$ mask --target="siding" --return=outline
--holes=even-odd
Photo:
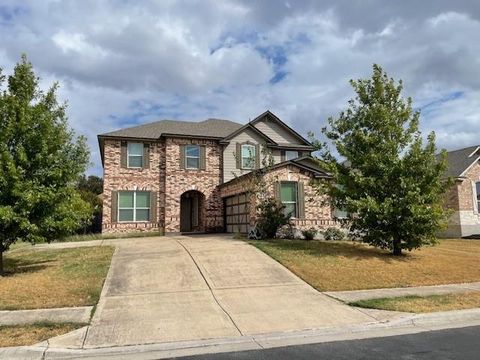
[[[224,163],[224,183],[232,179],[236,176],[239,176],[251,171],[247,170],[236,169],[236,159],[235,155],[236,149],[236,143],[241,143],[249,141],[255,144],[264,144],[264,139],[249,129],[245,129],[245,130],[230,140],[230,142],[224,149],[223,155]]]
[[[284,128],[275,121],[266,117],[253,125],[263,133],[274,141],[278,143],[303,144],[299,139]]]

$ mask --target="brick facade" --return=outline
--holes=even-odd
[[[273,187],[275,182],[282,181],[288,181],[303,182],[304,186],[304,195],[305,217],[301,219],[292,219],[291,222],[296,228],[301,230],[313,228],[320,230],[330,227],[338,227],[339,225],[333,218],[332,208],[327,202],[325,197],[320,196],[316,193],[316,189],[312,184],[313,179],[311,172],[303,170],[293,165],[286,165],[286,166],[275,169],[265,175],[265,179],[268,186],[268,193],[273,196],[274,191]],[[226,197],[249,191],[251,189],[250,182],[252,178],[248,176],[237,179],[221,187],[221,196]],[[250,196],[250,226],[255,224],[257,215],[256,210],[256,206],[258,202],[256,196]]]
[[[164,174],[165,145],[161,142],[151,142],[149,154],[150,165],[148,169],[142,169],[122,168],[120,163],[121,159],[121,140],[105,140],[104,147],[104,190],[103,205],[102,232],[107,233],[113,233],[139,231],[157,231],[164,228],[164,218],[163,214],[164,202],[163,190],[161,182],[162,174]],[[135,190],[152,191],[157,193],[157,217],[151,222],[140,223],[132,222],[112,222],[112,192],[126,190],[132,191]]]
[[[200,216],[201,222],[196,230],[201,231],[214,231],[223,226],[223,204],[219,194],[218,186],[222,179],[222,149],[218,142],[211,140],[175,138],[167,138],[154,142],[150,142],[149,165],[148,169],[121,168],[121,141],[106,139],[104,143],[104,194],[102,232],[109,233],[140,231],[151,231],[180,232],[180,196],[185,192],[193,190],[200,192],[203,199]],[[157,201],[156,208],[156,218],[148,222],[112,222],[112,191],[139,190],[155,192]],[[206,150],[206,165],[205,170],[180,169],[180,146],[188,144],[204,145]]]
[[[201,215],[202,223],[198,231],[213,231],[219,227],[223,227],[223,204],[219,193],[218,186],[222,180],[222,147],[216,141],[195,139],[167,138],[165,143],[166,151],[166,161],[165,172],[166,176],[164,193],[165,197],[165,232],[180,232],[180,198],[183,193],[192,190],[196,190],[203,194],[204,198]],[[206,166],[205,170],[192,170],[180,168],[180,145],[189,145],[187,144],[206,145]]]
[[[439,235],[442,237],[461,237],[480,233],[480,215],[476,203],[476,196],[475,183],[480,181],[480,165],[477,161],[466,173],[464,178],[457,180],[447,194],[446,203],[446,207],[454,211],[449,220],[448,229]]]

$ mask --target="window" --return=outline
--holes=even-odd
[[[480,182],[476,182],[476,194],[477,208],[477,212],[480,213]]]
[[[143,144],[141,143],[136,143],[128,142],[127,149],[127,167],[132,168],[142,168],[143,166]]]
[[[255,167],[256,148],[254,145],[248,144],[243,144],[241,147],[241,161],[242,169],[254,169]]]
[[[118,193],[118,220],[121,222],[142,222],[149,221],[150,217],[150,192],[142,191],[122,191]]]
[[[285,150],[285,160],[291,160],[297,158],[298,158],[298,151],[291,151],[287,150],[286,152]]]
[[[284,211],[285,215],[293,217],[297,217],[297,208],[298,210],[297,202],[298,198],[297,187],[297,182],[281,182],[280,187],[280,192],[281,202],[284,206]]]
[[[187,169],[199,169],[200,165],[200,147],[197,145],[189,145],[185,146],[185,164]]]

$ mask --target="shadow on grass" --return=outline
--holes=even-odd
[[[320,258],[325,257],[343,257],[355,260],[362,260],[377,259],[386,263],[390,263],[407,262],[413,260],[415,256],[410,253],[404,253],[400,256],[395,256],[388,251],[366,246],[365,244],[353,242],[323,241],[287,240],[266,240],[262,241],[250,241],[253,245],[270,254],[269,250],[288,251],[299,251],[307,255]]]
[[[46,260],[42,259],[38,260],[21,258],[4,258],[4,277],[27,273],[32,273],[43,270],[49,267],[54,260]]]

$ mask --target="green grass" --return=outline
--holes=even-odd
[[[383,310],[407,312],[420,313],[444,311],[467,309],[480,307],[480,292],[471,292],[467,293],[462,293],[442,295],[420,296],[409,296],[390,298],[369,299],[350,303],[349,305],[365,308],[370,308]]]
[[[5,268],[7,275],[0,278],[0,310],[7,310],[30,309],[95,305],[98,301],[104,281],[108,271],[114,248],[106,246],[100,247],[84,247],[68,249],[60,249],[36,250],[31,248],[25,249],[19,249],[13,252],[7,252],[4,256]]]
[[[64,334],[84,326],[87,324],[57,323],[42,322],[26,325],[0,326],[0,347],[21,346],[32,345],[50,338]]]

